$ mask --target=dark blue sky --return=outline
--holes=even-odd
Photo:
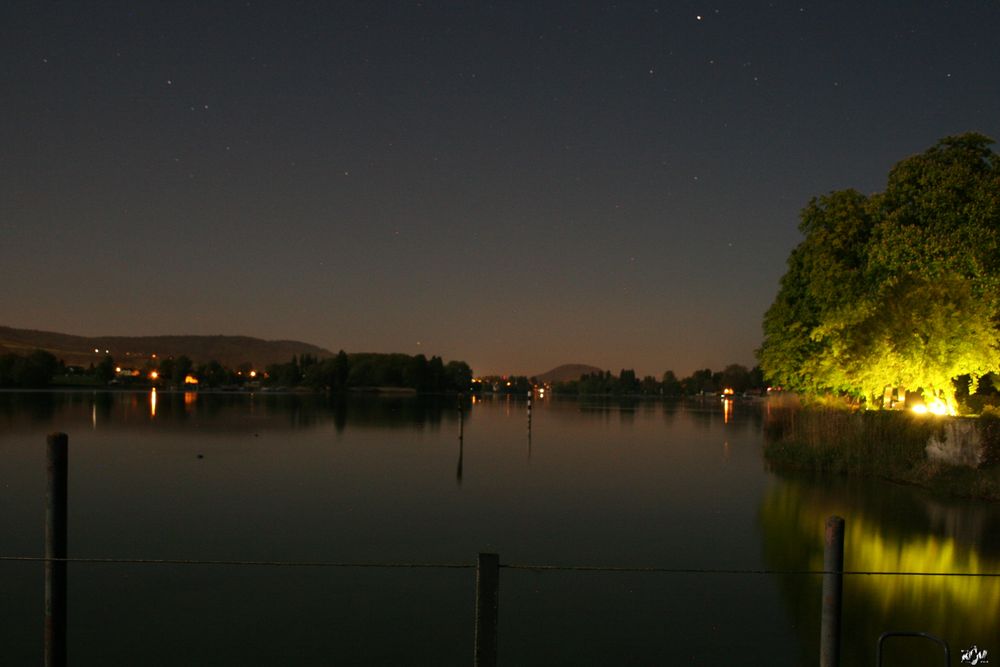
[[[420,352],[467,360],[477,372],[535,373],[569,361],[652,374],[754,362],[762,314],[773,298],[789,252],[798,242],[798,212],[812,196],[838,189],[880,190],[891,165],[949,135],[973,130],[1000,138],[1000,4],[993,2],[495,2],[205,2],[3,3],[0,14],[0,324],[84,334],[225,333],[306,340],[335,350]]]

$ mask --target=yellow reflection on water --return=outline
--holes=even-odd
[[[724,423],[727,424],[731,421],[733,414],[733,401],[728,399],[722,399],[724,411]]]
[[[154,419],[156,415],[157,401],[157,392],[155,387],[151,389],[150,398],[150,417]]]
[[[851,518],[845,542],[845,568],[857,571],[984,574],[1000,572],[1000,563],[995,559],[984,558],[974,546],[958,543],[954,538],[928,534],[923,534],[887,539],[876,524],[856,515]],[[918,605],[925,610],[970,617],[980,616],[984,609],[1000,608],[1000,579],[993,577],[894,576],[864,577],[852,577],[851,585],[869,591],[872,600],[885,611]],[[822,569],[822,553],[812,557],[811,568]],[[822,530],[816,534],[822,540]]]
[[[863,497],[838,496],[812,486],[783,480],[765,496],[760,515],[771,566],[822,571],[824,519],[831,514],[838,514],[846,519],[844,554],[844,570],[856,572],[896,572],[982,575],[1000,573],[1000,554],[986,550],[976,538],[959,539],[945,531],[929,529],[919,515],[889,522],[878,511],[870,512],[860,501]],[[904,619],[925,629],[935,628],[945,636],[989,636],[997,630],[992,610],[1000,608],[1000,577],[957,576],[857,575],[845,577],[844,585],[851,598],[845,613],[864,619],[875,635]],[[804,582],[790,582],[797,590]],[[876,495],[868,500],[878,506]],[[964,512],[961,505],[952,511]]]

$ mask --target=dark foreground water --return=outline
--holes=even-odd
[[[472,404],[461,426],[454,399],[359,398],[341,402],[298,396],[112,393],[0,393],[0,556],[39,556],[43,545],[45,434],[58,429],[70,435],[70,556],[152,559],[473,563],[478,552],[498,552],[503,564],[646,566],[711,570],[822,570],[822,523],[833,512],[847,518],[846,569],[871,571],[1000,572],[1000,513],[995,505],[936,500],[917,490],[874,481],[794,478],[769,473],[761,457],[763,404],[737,404],[730,413],[720,403],[535,401],[530,432],[524,403],[500,398]],[[69,657],[71,665],[470,665],[473,651],[474,570],[74,563],[69,566]],[[500,663],[506,665],[817,665],[821,577],[801,574],[580,572],[504,568],[500,586]],[[949,640],[956,665],[961,651],[975,644],[1000,664],[1000,578],[850,576],[846,578],[843,665],[874,664],[875,639],[884,630],[926,630]],[[38,665],[42,660],[43,565],[0,561],[0,665]],[[885,664],[942,664],[898,641]]]

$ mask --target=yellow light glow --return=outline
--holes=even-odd
[[[157,394],[155,386],[151,391],[150,398],[150,417],[152,418],[156,416],[157,400]]]
[[[159,378],[158,372],[154,370],[149,373],[149,377],[151,380],[155,380]]]
[[[939,399],[931,403],[928,408],[932,414],[938,415],[942,415],[951,414],[952,412],[946,404]]]
[[[257,372],[255,370],[251,370],[249,373],[249,375],[251,378],[255,378],[257,376]]]
[[[950,415],[954,416],[956,413],[954,409],[941,399],[936,399],[928,404],[921,404],[915,405],[910,409],[916,414],[932,414],[940,416]]]
[[[198,383],[198,379],[191,375],[186,375],[184,379],[184,384],[193,385],[197,385]]]
[[[122,368],[119,366],[115,368],[116,373],[120,373],[122,372]]]

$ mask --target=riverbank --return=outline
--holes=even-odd
[[[769,410],[765,425],[764,455],[768,464],[778,469],[807,470],[831,474],[864,475],[923,487],[937,494],[1000,501],[1000,466],[997,461],[1000,450],[1000,417],[990,412],[980,417],[948,418],[921,416],[901,411],[883,411],[863,412],[831,408],[783,407]],[[956,430],[975,435],[977,450],[970,465],[957,465],[928,455],[928,444],[954,440]]]

